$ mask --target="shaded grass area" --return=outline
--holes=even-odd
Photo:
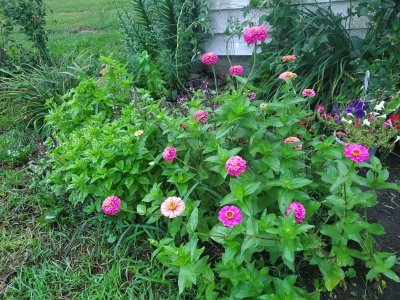
[[[49,32],[49,46],[53,55],[58,56],[71,51],[75,50],[79,52],[86,49],[93,53],[97,53],[105,55],[111,52],[116,53],[123,51],[123,45],[118,16],[118,9],[123,9],[131,0],[88,0],[84,1],[78,0],[46,0],[47,12],[47,28]]]
[[[0,171],[0,233],[0,299],[178,299],[175,281],[166,275],[165,269],[151,259],[151,245],[146,235],[140,235],[133,239],[122,241],[118,248],[113,244],[107,244],[104,223],[97,218],[86,221],[78,208],[69,207],[61,222],[49,225],[42,223],[42,212],[46,210],[48,203],[55,200],[44,188],[35,184],[29,169],[24,166],[10,168],[3,167]]]

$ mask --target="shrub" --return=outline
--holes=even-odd
[[[200,52],[200,45],[210,32],[208,21],[207,1],[201,0],[192,1],[180,0],[132,0],[131,5],[125,12],[121,12],[120,17],[125,39],[128,58],[131,62],[130,65],[134,73],[137,73],[137,55],[145,51],[149,54],[153,61],[161,71],[167,84],[168,88],[177,88],[183,85],[193,67],[193,63],[197,58]]]

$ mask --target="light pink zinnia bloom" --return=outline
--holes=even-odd
[[[134,135],[137,137],[141,136],[144,132],[143,130],[137,130],[139,131],[135,131]]]
[[[251,101],[255,100],[257,96],[255,92],[252,92],[248,94],[248,99]]]
[[[254,44],[258,41],[264,42],[266,39],[268,34],[266,28],[263,26],[251,26],[253,27],[249,27],[245,28],[243,33],[245,42],[250,45],[253,44]]]
[[[206,64],[207,65],[212,65],[218,62],[218,55],[213,52],[208,52],[204,54],[203,54],[201,59],[202,63]]]
[[[300,142],[300,139],[296,137],[295,137],[291,136],[293,137],[289,137],[284,140],[284,142],[285,144],[296,143]],[[302,150],[302,144],[298,144],[300,145],[296,145],[293,149],[298,150]]]
[[[229,74],[231,75],[235,75],[239,76],[239,75],[243,74],[244,70],[243,66],[239,65],[234,65],[229,68]]]
[[[227,173],[233,176],[237,176],[244,172],[246,168],[246,161],[242,158],[239,156],[233,156],[226,161],[225,168],[227,171]]]
[[[306,211],[304,207],[301,203],[297,202],[292,202],[289,206],[287,210],[285,211],[285,215],[289,215],[289,213],[293,211],[297,223],[299,223],[303,221],[306,215]]]
[[[315,97],[316,95],[315,91],[312,89],[304,89],[302,93],[302,96],[307,97]]]
[[[185,208],[185,204],[183,200],[179,197],[169,197],[162,203],[161,208],[161,213],[165,216],[169,218],[174,218],[180,215],[184,212]]]
[[[345,148],[344,155],[348,158],[358,163],[360,163],[369,159],[369,153],[367,148],[361,145],[357,144],[347,144]]]
[[[219,211],[218,218],[223,224],[225,226],[232,228],[236,225],[241,223],[242,219],[242,214],[239,208],[235,206],[225,206]]]
[[[286,71],[288,72],[284,72],[279,75],[279,79],[283,80],[290,79],[295,79],[297,78],[297,74],[293,73],[294,72]]]
[[[194,120],[200,119],[199,120],[199,124],[202,124],[207,122],[209,117],[207,112],[203,110],[199,110],[195,112],[193,116]]]
[[[108,196],[102,203],[102,208],[103,212],[107,215],[114,215],[118,213],[120,209],[121,204],[121,200],[116,196]]]
[[[164,160],[170,162],[172,162],[177,155],[176,152],[176,148],[175,148],[171,146],[167,146],[164,150],[162,155]]]
[[[296,56],[294,55],[284,55],[286,56],[282,56],[282,62],[293,61],[297,60],[296,59]]]
[[[317,104],[315,108],[315,111],[320,114],[326,113],[325,112],[325,106],[321,104]]]

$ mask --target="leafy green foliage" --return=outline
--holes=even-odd
[[[132,69],[136,74],[137,55],[146,51],[161,71],[168,88],[174,88],[181,87],[184,83],[193,67],[193,63],[199,54],[201,43],[209,33],[207,1],[201,0],[192,1],[182,0],[132,0],[130,8],[123,12],[119,12],[125,37],[128,58],[130,59]]]

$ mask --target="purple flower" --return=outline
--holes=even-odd
[[[359,119],[363,118],[363,116],[364,118],[366,114],[364,110],[360,109],[358,110],[353,111],[354,116]]]

